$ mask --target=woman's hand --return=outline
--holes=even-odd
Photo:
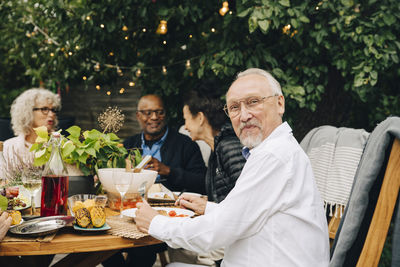
[[[175,205],[181,207],[192,210],[196,213],[200,215],[204,214],[207,203],[207,200],[203,198],[183,193],[180,197],[176,200]]]
[[[0,217],[0,242],[3,239],[7,232],[10,227],[12,220],[11,216],[10,218],[7,212],[3,212]]]

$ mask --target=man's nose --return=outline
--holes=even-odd
[[[152,113],[151,111],[150,118],[150,119],[155,120],[158,118],[156,113],[154,110]]]
[[[253,115],[251,114],[247,108],[247,107],[242,101],[241,106],[240,112],[239,116],[240,120],[241,121],[245,122],[252,118]]]

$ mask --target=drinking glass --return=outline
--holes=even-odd
[[[35,213],[35,196],[37,192],[41,189],[42,183],[42,169],[37,167],[31,166],[26,166],[23,171],[21,175],[21,180],[23,184],[24,187],[29,191],[31,202],[31,213],[33,217]]]
[[[123,208],[123,203],[124,197],[130,186],[132,180],[132,176],[129,173],[121,171],[118,172],[118,171],[113,170],[112,172],[112,176],[113,182],[117,190],[120,194],[121,198],[120,211],[120,218],[124,217],[123,216],[122,214]]]

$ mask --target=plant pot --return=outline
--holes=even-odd
[[[73,195],[80,194],[91,194],[95,193],[94,183],[93,176],[69,176],[69,182],[68,197]]]

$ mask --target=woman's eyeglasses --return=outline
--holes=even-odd
[[[50,112],[48,111],[52,111],[55,115],[56,114],[60,111],[56,108],[42,107],[40,108],[33,108],[33,111],[38,111],[39,109],[42,113],[42,114],[46,115]]]

